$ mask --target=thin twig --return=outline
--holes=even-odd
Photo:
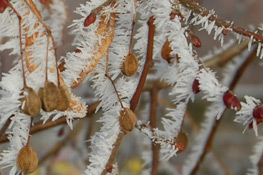
[[[216,121],[211,131],[205,144],[205,147],[199,159],[199,160],[195,166],[190,174],[193,175],[195,175],[198,171],[200,166],[204,159],[206,155],[211,149],[214,138],[215,135],[220,122],[222,119],[226,110],[223,111],[222,115],[219,120]],[[252,51],[252,52],[248,57],[246,61],[240,66],[230,85],[230,90],[234,90],[237,84],[240,79],[240,78],[244,73],[247,68],[254,58],[255,56],[256,49]]]
[[[152,55],[153,57],[153,51],[154,35],[155,31],[154,20],[153,16],[149,18],[148,22],[149,28],[148,39],[147,52],[146,59],[143,70],[141,75],[140,80],[135,93],[130,101],[130,107],[132,111],[135,111],[136,108],[142,91],[144,84],[146,80],[147,75],[150,67],[152,67],[154,63],[153,60]]]
[[[248,47],[249,40],[244,40],[239,44],[235,43],[230,47],[221,53],[217,55],[213,56],[213,58],[209,59],[204,63],[205,65],[206,66],[211,68],[222,67],[228,62],[233,59],[233,58],[239,54]]]
[[[229,28],[233,30],[235,32],[239,34],[250,38],[252,36],[255,40],[260,42],[263,43],[263,36],[260,35],[256,33],[242,28],[230,22],[224,20],[213,14],[208,10],[201,6],[195,1],[191,0],[179,0],[179,2],[187,8],[193,11],[193,12],[202,16],[205,17],[209,16],[208,19],[208,20],[216,22],[215,23],[215,25],[228,29]]]
[[[9,118],[1,129],[0,132],[0,140],[2,140],[2,138],[3,138],[6,131],[11,123],[11,118],[15,115],[13,115],[10,117]]]
[[[14,12],[18,18],[19,22],[19,34],[20,54],[21,58],[22,72],[24,87],[24,88],[27,87],[26,79],[25,74],[25,68],[23,56],[22,40],[22,18],[21,16],[14,7],[9,1],[7,1],[8,5]]]
[[[136,4],[137,0],[134,0],[134,4],[133,19],[132,26],[130,38],[129,49],[129,54],[133,53],[132,52],[132,44],[134,32],[134,30],[136,19]]]
[[[113,146],[113,150],[112,151],[109,159],[105,167],[105,168],[101,174],[102,175],[106,175],[108,171],[110,171],[111,170],[113,165],[115,161],[116,155],[117,157],[118,150],[121,144],[121,142],[123,138],[126,134],[126,131],[125,133],[122,129],[119,133],[118,137],[116,141]]]
[[[117,89],[114,83],[114,82],[111,78],[109,74],[109,48],[107,51],[106,64],[106,68],[105,75],[110,81],[114,89],[116,96],[117,94],[118,101],[119,101],[122,108],[124,109],[124,107],[121,99]]]
[[[54,121],[51,120],[53,119],[48,120],[47,122],[43,124],[43,121],[42,121],[35,123],[34,124],[31,128],[31,134],[34,134],[51,128],[55,127],[59,125],[65,124],[67,123],[66,116],[64,116]],[[99,102],[96,102],[89,105],[89,109],[86,115],[86,117],[90,116],[96,109],[97,105],[98,107]],[[3,143],[8,142],[8,135],[6,134],[4,135],[3,135],[0,141],[0,143]],[[84,118],[79,118],[82,119]]]
[[[152,132],[157,126],[157,113],[158,101],[158,89],[154,88],[153,88],[151,92],[151,96],[150,113],[150,125],[152,129]],[[151,175],[157,175],[158,166],[159,160],[159,152],[160,146],[161,145],[152,143],[152,168]]]

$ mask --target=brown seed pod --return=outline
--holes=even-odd
[[[170,46],[170,41],[168,40],[167,39],[163,46],[161,51],[161,55],[163,59],[165,59],[169,64],[171,60],[172,59],[174,58],[170,56],[170,54],[172,51],[171,47]]]
[[[26,146],[22,147],[18,154],[17,159],[17,165],[20,170],[25,173],[31,173],[35,171],[38,165],[38,158],[36,153],[34,149],[30,146]]]
[[[138,66],[139,66],[137,57],[133,54],[128,54],[125,58],[124,63],[123,61],[122,67],[121,69],[123,74],[127,76],[131,76],[135,74],[137,72]]]
[[[21,103],[20,110],[24,113],[31,116],[32,117],[36,116],[40,111],[41,107],[41,102],[40,98],[36,92],[31,88],[29,87],[25,87],[24,90],[23,94],[26,96],[20,99]]]
[[[52,82],[49,82],[47,81],[44,86],[44,88],[40,88],[38,93],[40,98],[42,102],[42,109],[48,112],[50,112],[56,109],[57,107],[60,96],[60,92],[58,87]]]
[[[120,113],[119,122],[120,122],[120,126],[126,131],[132,131],[135,126],[137,120],[135,115],[133,111],[132,110],[128,108],[124,108]]]
[[[67,91],[69,90],[67,90],[61,86],[59,88],[60,96],[56,110],[57,109],[59,111],[64,111],[68,109],[70,104],[70,97],[71,97],[69,92]]]
[[[177,153],[180,153],[184,151],[188,144],[188,137],[186,133],[182,131],[180,131],[175,141],[176,145],[177,148],[179,149]]]

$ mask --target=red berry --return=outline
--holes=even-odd
[[[224,93],[223,98],[224,104],[225,104],[227,108],[236,109],[237,111],[241,110],[241,105],[238,99],[231,90],[228,90]]]
[[[192,35],[191,37],[191,41],[193,45],[194,46],[198,48],[201,48],[202,46],[202,44],[200,40],[196,35]]]
[[[89,15],[88,15],[84,21],[84,26],[87,27],[91,24],[95,22],[96,18],[96,15],[92,13]]]
[[[0,0],[0,13],[3,13],[7,7],[8,5],[8,1],[6,0]]]
[[[193,92],[196,94],[200,92],[199,84],[200,85],[198,78],[197,80],[196,78],[193,82],[192,87]]]

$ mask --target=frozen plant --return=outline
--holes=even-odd
[[[69,51],[59,58],[57,50],[65,44],[63,32],[66,26],[67,13],[66,2],[62,0],[0,0],[0,51],[9,51],[9,55],[14,57],[13,66],[8,72],[2,75],[0,83],[0,143],[8,142],[9,146],[2,151],[0,157],[1,170],[10,175],[27,174],[42,169],[42,174],[50,174],[48,164],[44,162],[52,158],[67,142],[77,152],[82,163],[82,173],[88,175],[116,175],[121,173],[122,166],[117,160],[123,138],[133,134],[136,138],[145,140],[137,143],[141,149],[144,164],[142,174],[158,175],[158,166],[167,163],[167,167],[172,166],[171,159],[178,159],[176,155],[187,149],[191,150],[180,162],[180,166],[169,167],[173,173],[188,175],[196,175],[208,152],[214,152],[212,144],[216,131],[227,109],[235,113],[233,121],[245,125],[244,130],[253,129],[256,136],[260,135],[260,125],[263,121],[263,104],[259,99],[248,94],[244,96],[246,102],[240,102],[234,91],[238,81],[255,57],[263,58],[262,42],[263,44],[262,28],[251,31],[238,26],[232,22],[219,18],[214,10],[207,10],[194,0],[91,0],[79,5],[75,10],[79,17],[72,22],[69,27],[74,38],[72,45],[73,51]],[[188,130],[184,127],[189,119],[188,111],[190,104],[195,102],[196,95],[202,99],[202,106],[206,111],[200,127],[200,132],[196,133],[194,141],[189,142],[187,133],[195,130],[193,123]],[[60,126],[58,133],[65,132],[62,140],[50,150],[37,150],[32,143],[36,133],[53,128]],[[206,58],[201,59],[197,51],[203,44],[192,27],[204,30],[221,44],[221,48]],[[254,166],[248,170],[248,174],[263,174],[263,163],[262,140],[260,140],[251,159]],[[224,68],[223,78],[219,78],[214,68]],[[95,133],[91,134],[94,126],[94,118],[100,124]],[[215,154],[213,154],[225,173],[229,173]],[[225,44],[224,38],[231,33],[235,36]],[[74,89],[81,91],[77,96]],[[69,126],[69,130],[64,126],[65,122]],[[83,124],[89,119],[88,126]],[[37,158],[37,153],[42,155]]]

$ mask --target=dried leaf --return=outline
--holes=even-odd
[[[101,38],[103,38],[100,43],[98,41],[97,45],[97,49],[98,48],[94,54],[92,61],[92,64],[87,64],[87,66],[85,70],[81,72],[77,81],[73,83],[71,87],[74,88],[78,86],[92,70],[93,70],[104,55],[105,53],[108,49],[113,40],[115,32],[115,22],[116,14],[111,14],[111,16],[110,20],[106,22],[105,20],[105,16],[103,16],[99,24],[97,31],[97,37],[101,36]]]

